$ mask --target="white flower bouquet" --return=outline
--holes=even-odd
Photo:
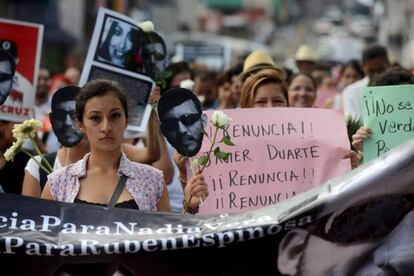
[[[12,160],[17,153],[21,151],[28,155],[48,174],[52,172],[53,170],[52,166],[49,163],[44,157],[36,143],[34,139],[38,130],[43,127],[42,121],[31,119],[27,120],[20,124],[16,124],[12,130],[13,136],[16,140],[9,149],[7,149],[4,155],[6,161]],[[32,143],[34,148],[43,161],[39,162],[32,153],[22,147],[23,144],[26,139],[30,139]]]

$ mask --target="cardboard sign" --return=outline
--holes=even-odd
[[[118,82],[121,87],[127,96],[129,111],[129,122],[128,129],[134,131],[145,131],[151,111],[151,107],[148,103],[149,96],[154,85],[153,79],[140,73],[139,67],[143,66],[141,52],[142,45],[141,38],[142,30],[137,26],[138,22],[124,15],[100,7],[98,14],[93,35],[91,41],[80,81],[80,86],[83,86],[86,82],[97,79],[105,79]]]
[[[350,160],[342,158],[349,152],[349,144],[343,115],[335,111],[318,109],[284,108],[264,108],[260,109],[237,109],[224,111],[232,120],[227,132],[235,146],[220,145],[221,150],[232,153],[228,161],[224,162],[212,155],[203,173],[209,189],[209,196],[200,208],[200,214],[207,214],[251,210],[281,202],[345,172],[350,169]],[[207,152],[210,145],[209,139],[204,139],[200,154]],[[211,119],[206,132],[212,137],[214,129],[211,124]],[[221,131],[216,140],[220,141],[223,134]],[[211,112],[206,113],[211,118]]]
[[[43,25],[19,21],[0,19],[0,51],[6,52],[13,58],[15,66],[15,71],[11,72],[11,62],[2,58],[0,68],[0,72],[3,76],[0,82],[0,92],[1,96],[0,107],[0,119],[8,121],[20,122],[33,117],[33,109],[36,88],[37,86],[37,77],[40,61],[43,36]]]
[[[370,87],[365,88],[363,94],[363,107],[364,125],[372,130],[372,135],[363,141],[363,159],[365,163],[387,152],[394,147],[414,138],[414,85],[400,85],[398,86],[392,86]]]

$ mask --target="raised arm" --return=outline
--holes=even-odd
[[[205,182],[203,174],[198,170],[195,175],[190,178],[190,179],[185,187],[184,194],[185,198],[183,204],[184,212],[187,213],[194,214],[198,213],[199,209],[199,204],[207,198],[208,194],[208,190],[207,183]]]

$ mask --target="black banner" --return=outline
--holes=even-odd
[[[8,194],[0,194],[0,261],[3,275],[106,275],[112,275],[117,271],[123,275],[348,275],[408,275],[414,271],[414,239],[412,234],[414,229],[414,186],[414,140],[384,156],[324,185],[279,204],[258,210],[247,212],[209,216],[196,216],[149,212],[76,204],[70,204],[24,197]]]

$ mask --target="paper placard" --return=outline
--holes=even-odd
[[[200,214],[205,214],[235,212],[255,209],[281,202],[345,172],[350,169],[350,160],[342,158],[350,151],[343,114],[335,111],[322,109],[284,108],[268,108],[252,109],[237,109],[224,111],[232,120],[227,132],[235,146],[220,145],[221,150],[231,152],[232,156],[225,162],[218,159],[212,154],[211,159],[203,173],[209,189],[209,196],[200,208]],[[206,130],[211,138],[214,130],[211,123],[212,112],[206,112],[210,119]],[[204,139],[199,155],[206,152],[211,145],[208,139]],[[218,135],[219,142],[223,134],[222,130]]]
[[[21,122],[34,116],[33,111],[34,102],[37,84],[37,77],[40,63],[43,35],[43,25],[20,21],[0,19],[0,51],[5,51],[14,59],[15,67],[15,71],[13,76],[0,82],[1,91],[0,116],[1,120],[17,122]],[[0,70],[2,74],[10,74],[10,62],[3,60]]]
[[[414,85],[399,85],[397,86],[365,87],[363,94],[363,109],[364,125],[372,130],[372,135],[363,141],[363,161],[367,162],[387,152],[391,149],[409,140],[414,138]]]

